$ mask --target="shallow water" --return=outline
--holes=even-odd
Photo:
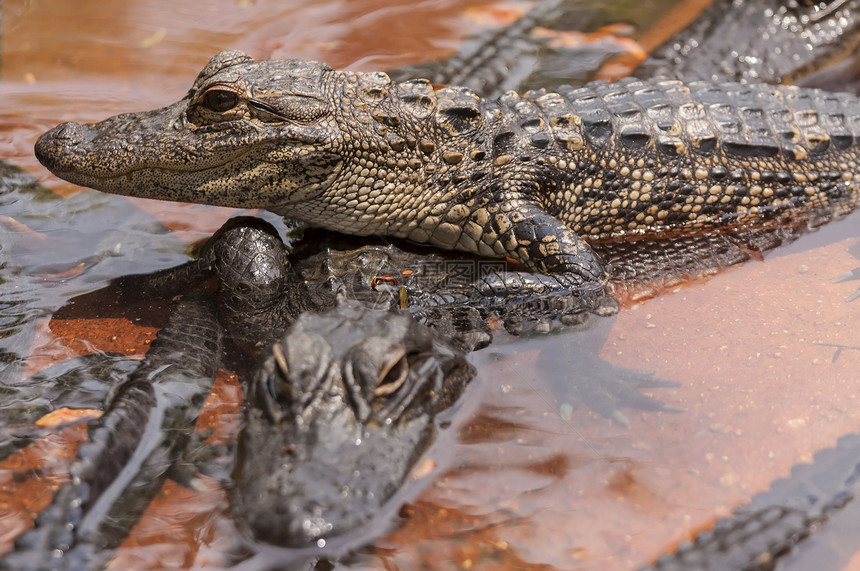
[[[474,357],[481,370],[480,386],[468,396],[461,425],[419,498],[404,508],[398,528],[346,562],[350,568],[557,568],[625,569],[643,564],[745,501],[801,461],[860,425],[856,404],[860,348],[857,306],[842,302],[858,283],[830,284],[830,279],[858,265],[848,248],[857,244],[860,217],[856,214],[777,252],[763,263],[753,262],[643,302],[626,304],[601,355],[615,365],[656,371],[655,376],[682,384],[677,388],[653,390],[653,396],[688,411],[674,414],[626,411],[632,427],[624,429],[580,407],[565,421],[547,387],[577,364],[535,365],[539,349],[553,344],[563,354],[568,334],[534,342],[501,342]],[[124,316],[94,319],[49,319],[68,299],[103,286],[112,277],[172,266],[185,260],[188,244],[211,234],[234,211],[108,196],[59,181],[38,165],[31,148],[39,134],[62,120],[94,121],[119,112],[150,108],[179,99],[211,55],[226,47],[243,49],[256,57],[308,57],[355,69],[385,69],[449,55],[461,38],[504,16],[505,6],[483,2],[428,1],[422,2],[319,0],[315,2],[233,1],[172,3],[152,1],[6,2],[2,3],[2,77],[0,87],[0,157],[25,168],[49,188],[2,205],[6,283],[0,286],[0,326],[12,312],[33,322],[2,340],[2,349],[21,354],[25,361],[5,372],[4,383],[80,353],[110,351],[139,356],[153,336],[161,308],[135,307]],[[235,531],[227,514],[228,498],[217,481],[203,478],[210,492],[200,494],[169,483],[122,547],[113,568],[222,566],[234,561]],[[81,438],[79,431],[41,444],[42,450],[0,465],[0,539],[6,547],[49,499],[49,486],[62,479],[65,451]],[[674,2],[595,2],[585,32],[618,21],[632,23],[647,44],[654,33],[667,35],[665,15]],[[221,376],[199,426],[218,428],[212,439],[230,441],[242,392],[235,379]],[[12,478],[34,462],[51,463],[44,479]],[[606,53],[617,49],[620,41],[606,43]]]

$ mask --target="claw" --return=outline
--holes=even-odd
[[[831,283],[839,283],[856,279],[860,279],[860,267],[854,269],[832,279]]]
[[[685,407],[679,407],[677,406],[664,404],[660,410],[661,412],[684,413],[689,410]]]
[[[860,267],[859,267],[838,276],[830,281],[832,283],[840,283],[860,279]],[[856,299],[860,298],[860,287],[845,299],[846,302],[850,302]]]
[[[636,371],[630,371],[631,375],[624,375],[625,379],[632,384],[635,384],[636,388],[642,389],[649,388],[672,388],[681,386],[681,383],[672,381],[668,381],[654,377],[655,371]]]
[[[679,413],[686,412],[685,408],[667,404],[657,399],[641,393],[640,389],[678,387],[679,383],[656,378],[653,371],[627,370],[613,366],[599,359],[588,374],[574,380],[570,386],[563,390],[572,392],[561,397],[562,404],[559,411],[562,419],[569,419],[575,406],[570,403],[581,402],[594,411],[623,427],[629,427],[630,421],[620,409],[626,407],[648,411]]]
[[[630,422],[627,418],[621,411],[616,409],[611,415],[610,418],[615,422],[625,428],[629,428]]]

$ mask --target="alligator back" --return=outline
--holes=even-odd
[[[497,104],[473,105],[470,113],[486,115],[487,136],[482,149],[473,148],[471,156],[481,158],[480,149],[494,166],[495,178],[523,181],[546,211],[566,223],[574,232],[590,241],[700,233],[716,229],[789,224],[817,225],[853,209],[860,185],[860,151],[856,142],[860,129],[860,103],[855,96],[789,87],[755,86],[699,81],[625,79],[613,84],[596,82],[578,89],[563,87],[556,93],[532,91],[520,96],[509,92]],[[438,91],[439,110],[436,115],[441,131],[454,132],[468,111],[462,106],[451,106],[450,100],[464,100],[464,90]],[[478,160],[464,159],[463,171],[479,170]],[[482,137],[474,136],[471,142],[475,147]]]
[[[336,71],[323,64],[301,60],[256,62],[241,52],[225,52],[212,59],[184,99],[159,111],[118,116],[93,125],[64,124],[43,135],[35,147],[38,158],[56,174],[78,183],[121,194],[267,209],[328,229],[356,235],[387,235],[485,256],[510,257],[531,270],[569,275],[572,284],[606,284],[606,269],[589,244],[820,224],[854,209],[860,183],[858,136],[860,132],[860,102],[854,96],[790,87],[752,86],[714,82],[634,79],[518,95],[511,92],[494,101],[482,99],[467,87],[436,89],[426,80],[395,83],[385,74]]]

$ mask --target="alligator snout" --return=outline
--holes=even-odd
[[[73,122],[65,122],[43,134],[35,144],[35,154],[40,163],[57,175],[57,170],[67,170],[68,159],[72,156],[79,155],[86,152],[82,147],[85,142],[91,141],[94,133],[81,124]]]

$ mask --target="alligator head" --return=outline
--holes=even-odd
[[[340,169],[341,157],[334,151],[339,130],[331,117],[332,104],[326,94],[325,77],[334,71],[325,64],[302,60],[256,62],[240,51],[225,51],[215,56],[201,72],[185,97],[173,105],[152,111],[118,115],[94,124],[63,123],[42,136],[34,147],[39,160],[56,175],[74,183],[117,194],[231,206],[260,207],[296,201],[327,186]]]
[[[235,474],[234,509],[241,526],[257,540],[286,547],[318,546],[356,530],[389,507],[389,501],[402,486],[410,470],[435,437],[438,414],[455,402],[475,372],[462,355],[428,328],[404,315],[342,302],[333,310],[325,314],[303,313],[262,364],[247,397]]]

